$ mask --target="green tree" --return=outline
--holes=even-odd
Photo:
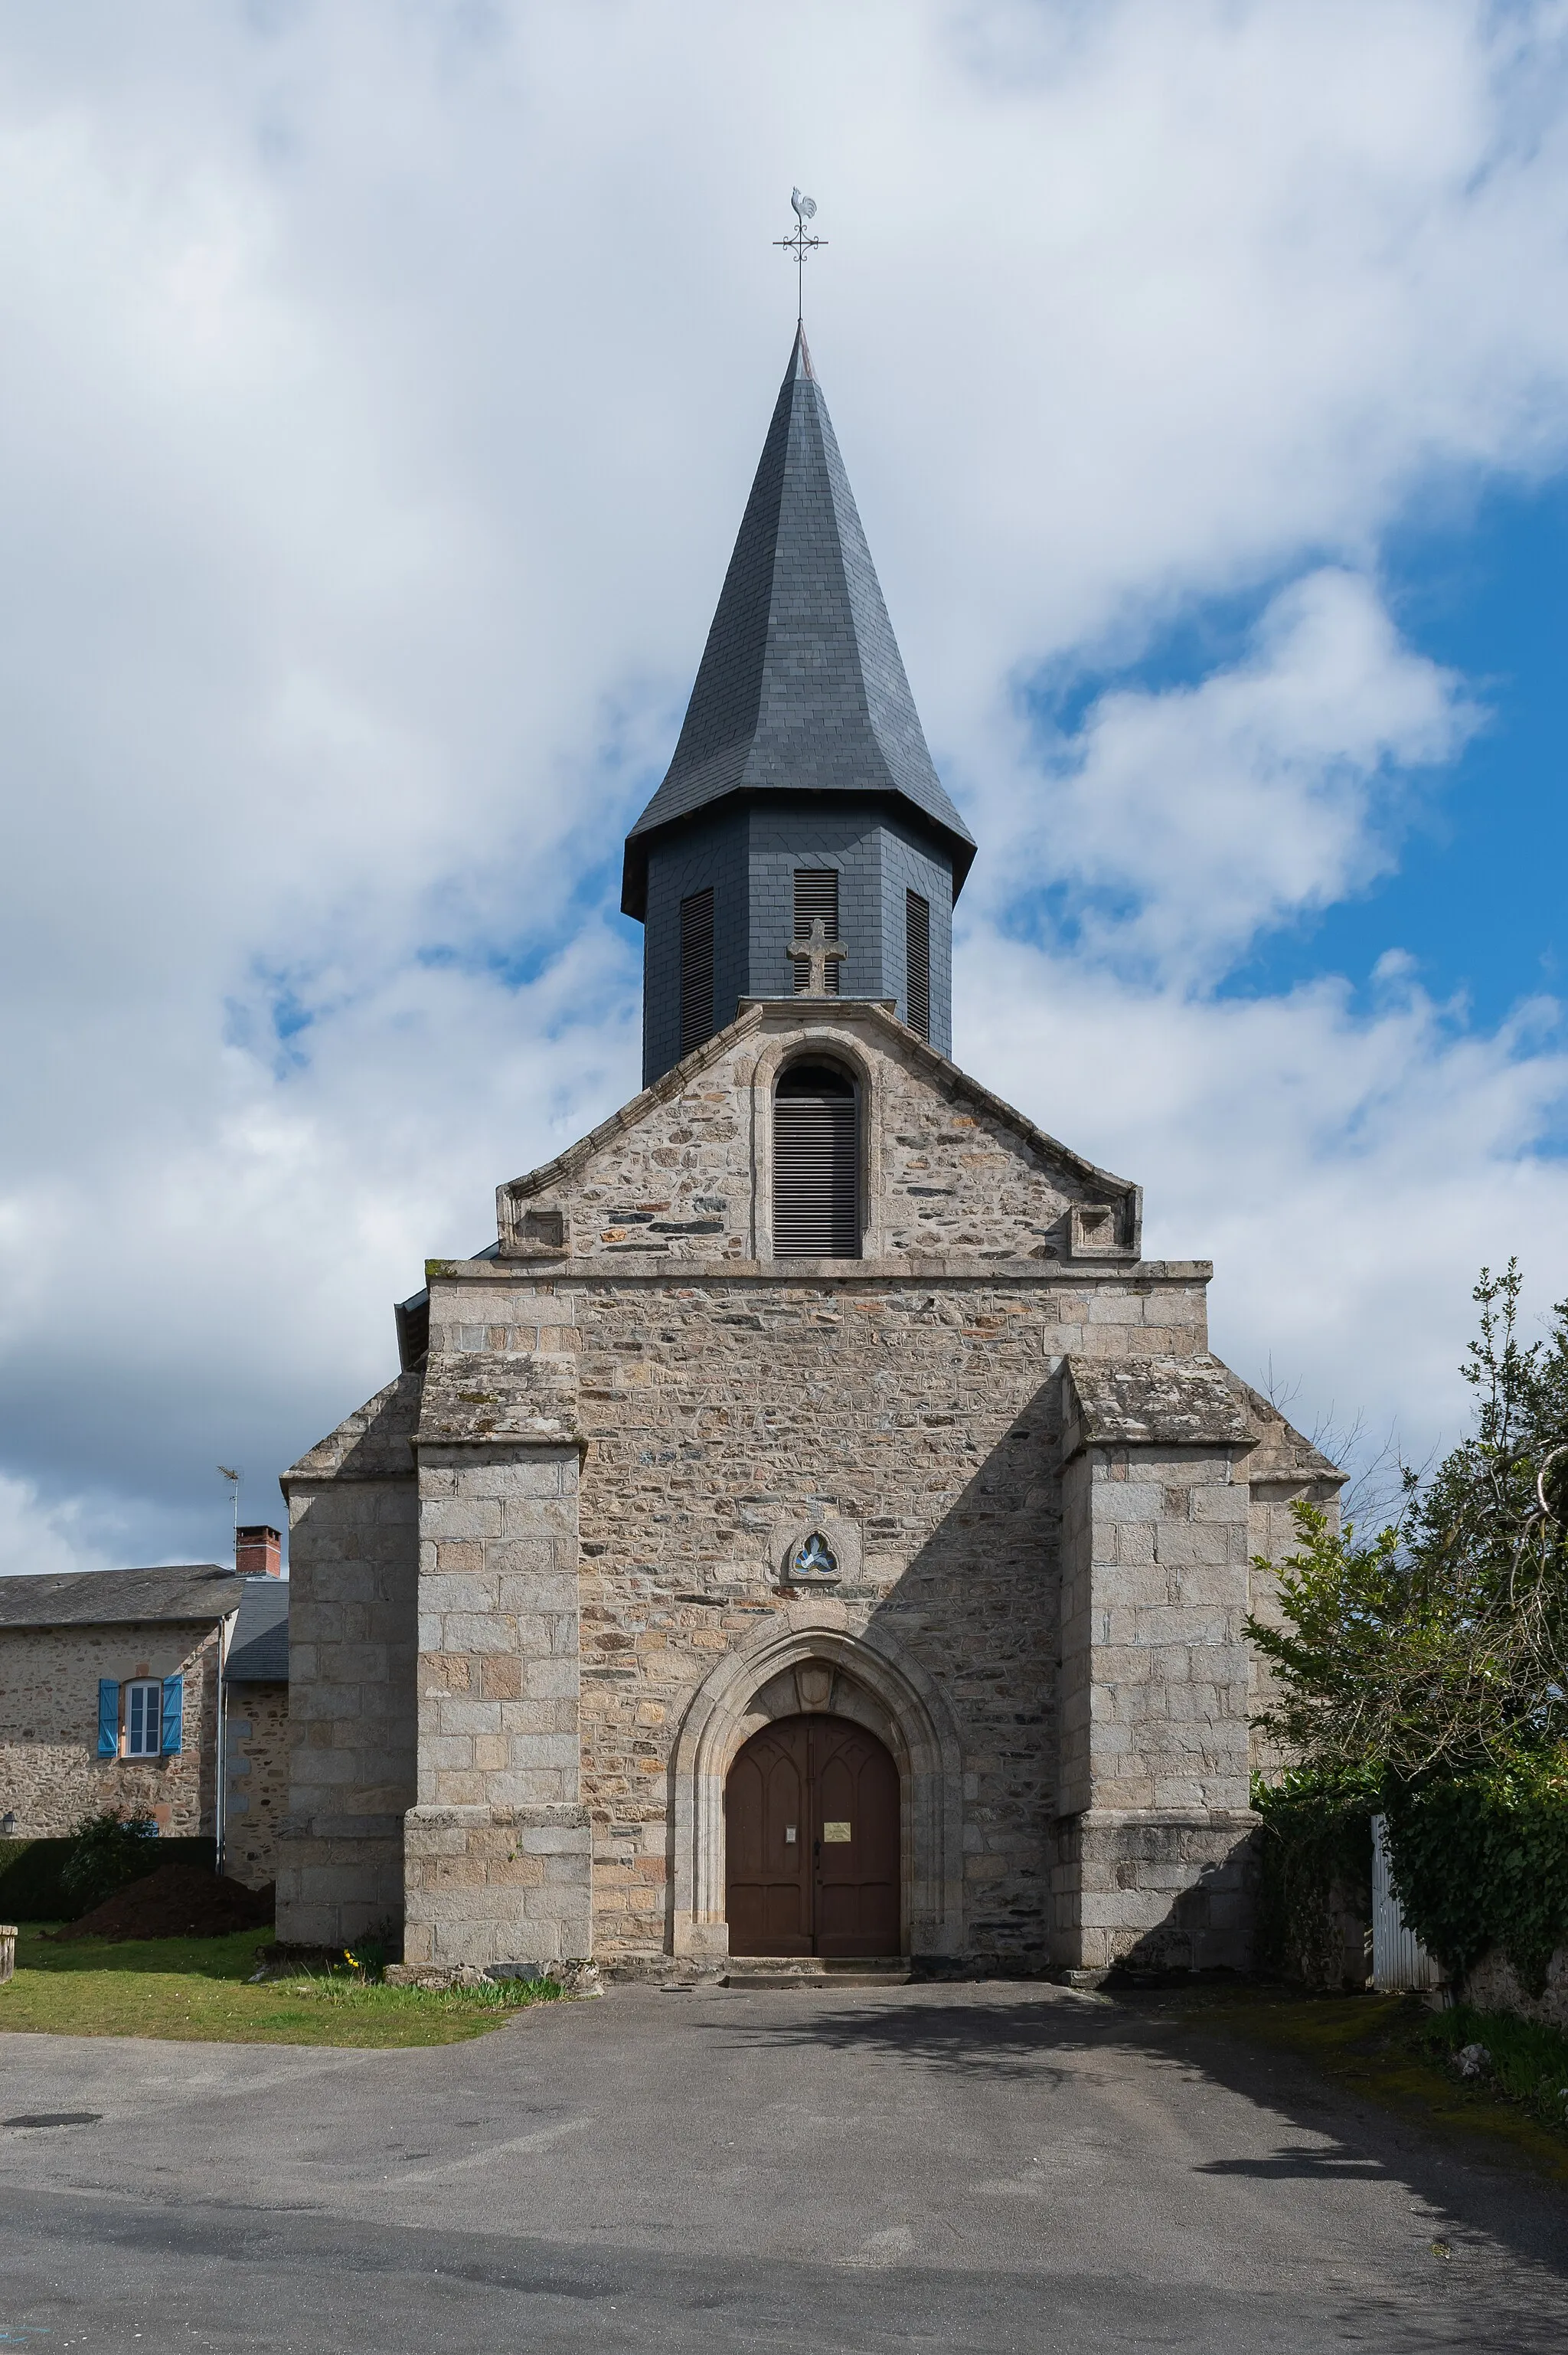
[[[1310,1772],[1409,1785],[1424,1776],[1538,1761],[1568,1740],[1568,1302],[1557,1305],[1548,1337],[1526,1346],[1517,1332],[1520,1278],[1514,1262],[1498,1277],[1484,1268],[1475,1292],[1480,1327],[1461,1370],[1476,1393],[1475,1428],[1425,1484],[1407,1470],[1402,1514],[1367,1543],[1309,1504],[1294,1508],[1299,1547],[1277,1572],[1281,1625],[1249,1620],[1251,1639],[1275,1668],[1277,1696],[1258,1721]]]

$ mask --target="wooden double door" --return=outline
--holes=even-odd
[[[730,1953],[738,1955],[885,1956],[900,1951],[900,1794],[897,1766],[883,1743],[851,1720],[814,1713],[778,1721],[752,1737],[736,1756],[726,1785],[726,1904]]]

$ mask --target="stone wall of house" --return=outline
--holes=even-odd
[[[0,1809],[14,1810],[18,1838],[61,1837],[85,1817],[110,1809],[150,1815],[165,1836],[212,1836],[215,1830],[217,1628],[152,1623],[53,1629],[0,1629]],[[124,1681],[176,1675],[185,1677],[181,1751],[160,1760],[101,1759],[97,1753],[100,1679]]]
[[[289,1685],[285,1682],[231,1684],[227,1690],[225,1720],[225,1871],[250,1887],[262,1888],[277,1881],[279,1835],[288,1805]]]

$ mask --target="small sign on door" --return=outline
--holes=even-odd
[[[852,1838],[852,1827],[849,1821],[835,1820],[824,1822],[822,1838],[826,1843],[849,1843]]]

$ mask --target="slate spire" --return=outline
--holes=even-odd
[[[799,328],[673,757],[663,782],[630,831],[625,846],[622,907],[630,916],[646,916],[650,842],[701,810],[736,795],[872,795],[902,805],[941,844],[957,896],[976,847],[935,772],[803,330]]]

